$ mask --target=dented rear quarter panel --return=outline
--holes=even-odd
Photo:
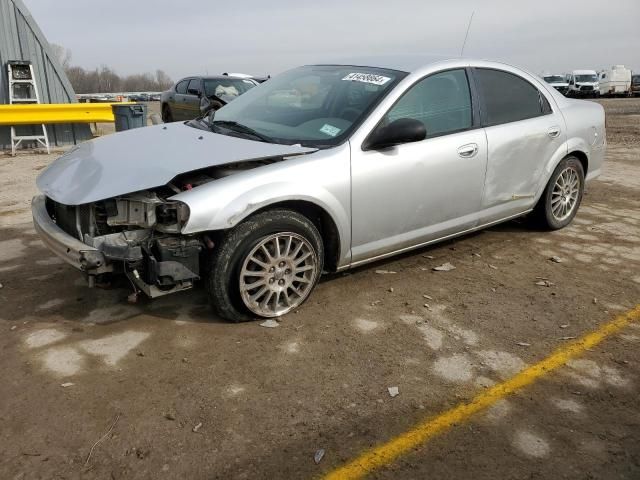
[[[561,110],[567,124],[567,149],[569,153],[578,151],[586,155],[588,164],[587,181],[594,179],[601,173],[606,151],[605,109],[599,104],[593,101],[585,100],[565,99]]]
[[[208,231],[226,230],[237,225],[244,219],[262,208],[286,201],[303,201],[311,203],[323,209],[333,220],[340,236],[340,248],[339,267],[350,262],[351,233],[350,220],[351,216],[350,199],[350,151],[348,142],[339,146],[240,172],[175,195],[170,199],[181,201],[188,205],[190,212],[188,221],[183,230],[184,235]]]

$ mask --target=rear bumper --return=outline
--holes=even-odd
[[[48,213],[46,206],[46,199],[44,195],[38,195],[33,198],[32,203],[32,213],[34,225],[36,231],[45,245],[54,253],[63,260],[77,269],[91,275],[95,275],[113,271],[112,265],[108,264],[102,252],[97,249],[86,244],[68,234],[58,227]]]

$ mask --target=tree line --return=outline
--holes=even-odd
[[[93,93],[135,92],[154,91],[163,91],[172,86],[173,81],[163,70],[157,69],[155,74],[149,73],[136,74],[125,76],[120,76],[111,67],[104,65],[99,68],[89,70],[71,64],[72,55],[70,50],[55,44],[51,44],[51,48],[64,70],[76,93],[80,94]]]

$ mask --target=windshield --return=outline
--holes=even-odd
[[[546,82],[549,83],[564,83],[565,81],[564,77],[559,75],[550,75],[552,76],[547,76],[543,77]]]
[[[598,77],[594,74],[584,74],[582,75],[577,75],[575,76],[576,82],[596,82]]]
[[[407,73],[397,71],[365,67],[343,66],[304,66],[286,72],[262,84],[216,112],[213,126],[224,126],[234,123],[237,131],[238,124],[275,143],[295,144],[316,147],[337,145],[346,139],[349,133],[360,124],[371,110]]]
[[[236,97],[243,94],[255,85],[253,82],[242,79],[224,78],[226,79],[208,79],[204,78],[204,90],[207,97],[215,96],[220,97]]]
[[[639,85],[640,83],[640,75],[634,75],[632,78],[632,84],[635,85]]]

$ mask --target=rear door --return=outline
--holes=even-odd
[[[566,146],[565,120],[559,112],[552,109],[550,101],[540,89],[528,80],[514,73],[491,68],[474,68],[473,73],[481,101],[481,116],[487,140],[488,162],[482,206],[484,210],[480,221],[485,223],[523,212],[533,207],[535,197],[545,178],[545,169],[549,160]]]

